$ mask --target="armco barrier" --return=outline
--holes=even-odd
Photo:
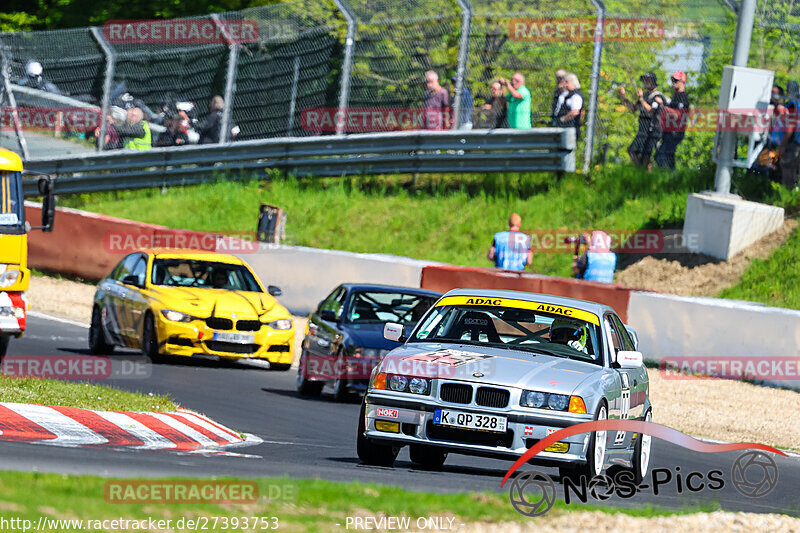
[[[477,288],[514,290],[568,297],[596,302],[608,305],[615,309],[623,321],[627,321],[629,296],[632,291],[618,285],[541,275],[532,273],[505,271],[499,269],[460,267],[442,265],[426,266],[422,271],[422,288],[443,292],[455,288]]]
[[[258,252],[235,254],[249,263],[263,282],[281,287],[284,295],[278,299],[294,313],[303,314],[310,312],[334,287],[343,282],[378,283],[419,287],[422,268],[435,263],[379,254],[364,254],[260,243]],[[29,267],[75,276],[90,280],[98,280],[108,274],[116,263],[126,254],[134,250],[127,248],[116,253],[109,246],[109,235],[134,235],[143,237],[142,241],[149,242],[148,236],[157,233],[163,242],[165,236],[182,236],[186,242],[192,237],[202,238],[206,233],[172,229],[163,226],[148,224],[66,208],[58,208],[53,233],[29,232]],[[26,218],[34,224],[41,218],[41,205],[26,201]]]

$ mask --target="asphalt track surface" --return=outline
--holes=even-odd
[[[441,473],[419,469],[409,461],[407,448],[401,451],[394,468],[360,466],[355,450],[355,436],[359,405],[357,400],[347,404],[335,403],[327,388],[321,398],[307,399],[296,394],[294,371],[278,372],[237,363],[186,360],[153,366],[149,378],[102,380],[106,384],[128,390],[171,395],[181,405],[203,413],[229,427],[261,437],[263,443],[234,450],[252,457],[230,457],[187,455],[163,451],[144,451],[74,448],[0,441],[0,465],[6,470],[93,474],[114,477],[212,476],[318,478],[339,481],[358,481],[397,485],[408,489],[438,492],[481,491],[508,491],[499,484],[513,461],[450,455]],[[725,509],[758,512],[778,512],[800,516],[800,458],[774,456],[780,474],[775,489],[762,498],[746,498],[733,487],[731,469],[740,452],[700,454],[654,438],[652,468],[667,468],[674,474],[671,482],[661,487],[657,496],[653,492],[651,475],[645,479],[646,488],[628,500],[614,497],[607,502],[589,501],[596,505],[632,506],[651,505],[674,508],[717,502]],[[30,317],[25,338],[12,340],[8,355],[87,355],[86,328],[40,317]],[[705,474],[714,469],[721,470],[725,485],[721,490],[678,491],[677,476],[696,471]],[[551,475],[562,493],[556,470],[537,466],[525,466]],[[796,413],[787,416],[787,423],[796,419]]]

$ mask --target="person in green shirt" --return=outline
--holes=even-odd
[[[531,96],[530,92],[525,86],[525,81],[524,76],[518,72],[512,76],[510,82],[501,77],[498,81],[509,90],[505,97],[509,101],[508,110],[508,122],[510,128],[521,129],[531,129]]]

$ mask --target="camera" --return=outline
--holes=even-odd
[[[586,237],[582,235],[578,236],[572,236],[564,238],[564,243],[567,244],[589,245],[590,244]]]

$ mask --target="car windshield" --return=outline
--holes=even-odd
[[[345,320],[350,323],[380,323],[393,322],[408,325],[416,324],[429,308],[436,302],[437,298],[432,296],[398,292],[364,291],[354,293],[351,298]]]
[[[508,348],[582,360],[602,364],[601,336],[596,315],[580,310],[558,306],[518,301],[517,305],[504,305],[513,301],[504,299],[486,300],[499,303],[496,305],[446,305],[451,298],[446,298],[418,325],[408,342],[447,341],[457,343]]]
[[[22,232],[24,221],[23,203],[20,198],[19,182],[20,178],[20,172],[0,172],[0,233],[18,233]]]
[[[244,265],[240,265],[208,261],[181,259],[157,259],[153,262],[152,281],[153,285],[211,288],[253,292],[263,292],[253,275]]]

